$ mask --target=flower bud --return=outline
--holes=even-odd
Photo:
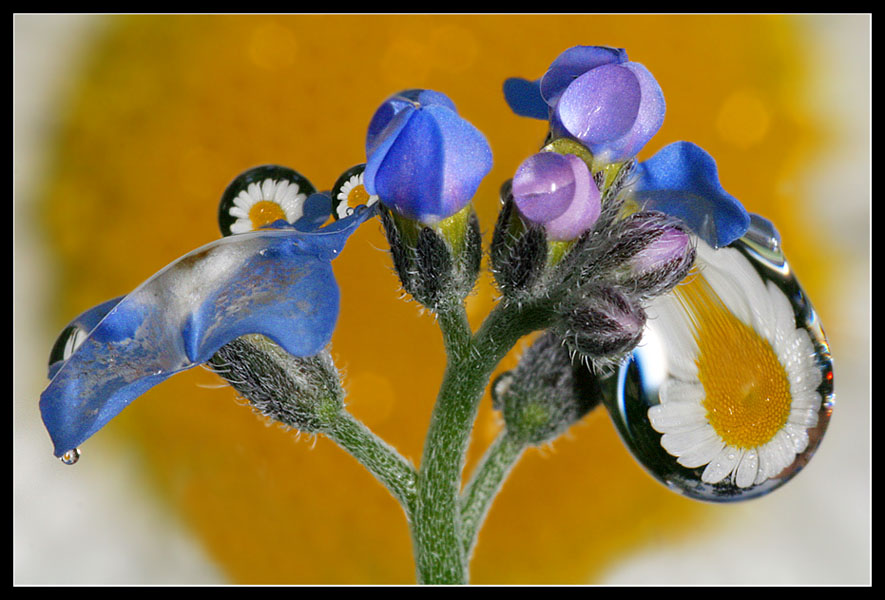
[[[554,440],[598,404],[601,398],[599,382],[582,364],[572,362],[567,348],[563,346],[562,339],[550,332],[546,332],[526,350],[516,368],[499,376],[491,387],[495,408],[501,410],[509,435],[527,444],[538,445]]]
[[[641,339],[646,320],[646,314],[640,305],[621,292],[609,287],[600,287],[592,290],[585,289],[583,295],[571,304],[559,311],[559,319],[552,329],[558,335],[564,339],[567,347],[597,369],[603,369],[617,364],[630,352],[634,349]]]
[[[688,230],[680,220],[654,211],[645,211],[632,214],[617,226],[615,243],[607,254],[606,260],[611,261],[615,281],[634,298],[646,299],[666,293],[672,289],[686,277],[694,263],[695,248]]]
[[[290,355],[265,336],[249,334],[238,338],[222,347],[207,363],[210,369],[222,377],[262,415],[289,427],[308,433],[321,432],[329,428],[343,407],[344,392],[341,386],[339,374],[328,351],[324,350],[315,356],[301,357]]]
[[[399,215],[431,227],[460,211],[469,204],[481,181],[491,169],[492,159],[490,147],[481,132],[457,114],[453,103],[443,94],[427,90],[409,90],[389,98],[376,112],[370,123],[366,143],[367,160],[364,178],[367,193],[378,196],[383,204]]]
[[[519,216],[512,196],[512,181],[509,180],[502,185],[501,192],[502,206],[498,216],[490,247],[490,266],[496,282],[504,297],[510,300],[518,302],[533,296],[540,281],[547,262],[548,244],[546,233],[542,227],[525,223]]]
[[[551,124],[555,137],[564,136],[575,138],[586,146],[594,156],[594,162],[599,165],[623,161],[635,156],[658,131],[663,122],[665,107],[662,91],[652,75],[644,66],[638,63],[628,62],[621,64],[607,64],[592,68],[574,80],[558,99]]]
[[[593,155],[593,171],[598,171],[608,164],[622,162],[636,155],[659,129],[663,122],[665,107],[662,91],[652,75],[643,65],[629,61],[625,50],[599,46],[579,46],[568,49],[556,58],[542,78],[534,82],[517,78],[508,79],[504,86],[505,98],[512,109],[519,115],[550,120],[551,138],[572,138],[586,146]]]
[[[532,155],[520,165],[512,182],[513,199],[521,215],[529,222],[543,226],[549,239],[556,241],[568,241],[573,240],[592,227],[598,218],[601,210],[600,193],[584,161],[573,155],[564,155],[552,152],[545,152]]]

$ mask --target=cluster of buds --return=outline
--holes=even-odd
[[[502,187],[502,207],[491,245],[491,267],[506,302],[522,303],[551,303],[557,316],[552,328],[576,356],[598,369],[619,363],[639,342],[646,321],[644,302],[670,290],[686,276],[694,261],[694,249],[688,229],[679,219],[656,211],[631,211],[622,187],[629,178],[632,162],[624,163],[609,183],[605,180],[612,171],[593,174],[584,159],[575,154],[558,154],[552,147],[523,161],[512,181]]]

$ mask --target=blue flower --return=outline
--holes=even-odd
[[[400,215],[430,226],[456,213],[469,204],[481,181],[492,167],[491,149],[481,132],[459,116],[453,103],[443,94],[429,90],[407,90],[389,98],[378,109],[371,120],[366,141],[367,162],[364,174],[365,188],[369,194],[378,196],[383,204]]]
[[[647,210],[657,210],[680,218],[700,237],[714,248],[725,246],[744,235],[750,225],[750,216],[738,200],[726,192],[720,184],[715,160],[700,147],[689,142],[682,141],[667,145],[651,158],[638,165],[632,183],[628,184],[628,193],[636,203]]]
[[[665,103],[661,89],[652,75],[642,64],[628,61],[626,52],[622,49],[594,46],[578,46],[565,51],[554,62],[542,78],[534,82],[515,78],[508,79],[504,86],[505,97],[512,110],[519,115],[549,120],[553,138],[565,137],[578,140],[593,153],[595,164],[603,165],[626,160],[636,155],[659,129],[664,119]]]
[[[50,356],[49,385],[41,395],[40,409],[58,457],[78,447],[145,391],[175,374],[208,361],[225,344],[244,334],[264,334],[294,356],[313,356],[322,350],[331,339],[339,309],[339,292],[330,261],[340,253],[348,237],[377,211],[363,205],[349,216],[321,228],[330,215],[331,198],[315,192],[307,180],[288,168],[269,166],[252,169],[234,180],[223,195],[219,219],[223,234],[235,233],[194,250],[165,267],[129,294],[104,303],[81,314],[63,331]]]

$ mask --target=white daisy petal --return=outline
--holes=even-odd
[[[743,453],[743,450],[729,446],[725,446],[719,453],[707,466],[702,474],[702,481],[709,483],[717,483],[731,474],[741,458]]]
[[[288,190],[291,186],[290,182],[286,180],[280,180],[277,184],[274,190],[272,198],[267,198],[277,203],[278,204],[282,204],[282,200],[286,195]]]
[[[670,454],[680,457],[699,448],[706,447],[711,441],[718,438],[715,431],[708,425],[704,424],[695,429],[664,434],[661,439],[661,444]]]
[[[248,209],[236,205],[231,207],[229,211],[228,210],[229,215],[235,217],[239,219],[248,218]]]
[[[231,232],[237,234],[252,231],[252,225],[248,220],[244,220],[240,219],[233,223],[230,228]]]
[[[243,190],[235,197],[233,201],[235,205],[243,208],[247,210],[254,204],[253,198],[246,192],[248,191]]]
[[[648,320],[658,328],[661,339],[667,340],[667,368],[675,378],[687,381],[697,381],[698,373],[695,358],[698,352],[697,344],[692,334],[694,328],[678,298],[675,294],[669,294],[659,298],[647,310]]]
[[[809,440],[807,431],[804,427],[788,422],[785,426],[783,431],[788,437],[795,453],[802,453],[807,447]]]
[[[272,200],[277,186],[275,180],[268,178],[263,181],[261,185],[261,200]]]
[[[698,404],[704,399],[705,393],[703,386],[698,382],[686,382],[673,379],[668,379],[661,387],[659,393],[659,397],[662,404],[673,403],[693,403]]]
[[[262,196],[261,189],[257,183],[253,182],[248,185],[247,190],[248,194],[251,199],[253,204],[262,201]]]
[[[648,414],[649,420],[653,428],[660,433],[673,433],[683,430],[695,429],[706,422],[706,410],[699,404],[688,402],[677,402],[650,407]]]
[[[677,462],[685,467],[692,468],[703,466],[715,459],[725,446],[725,444],[711,427],[708,437],[692,449],[681,454]]]
[[[790,414],[788,418],[788,422],[791,423],[809,428],[816,426],[818,419],[818,411],[812,407],[806,407],[802,408],[795,408],[791,409]]]
[[[741,488],[746,488],[752,485],[755,481],[758,470],[759,463],[758,456],[756,449],[749,449],[744,454],[741,459],[735,472],[735,484]]]

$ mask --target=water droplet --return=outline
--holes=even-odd
[[[79,461],[81,454],[79,449],[75,448],[64,453],[60,458],[63,463],[67,465],[71,465],[75,464]]]
[[[819,319],[781,251],[777,233],[761,224],[731,246],[716,251],[699,241],[696,271],[670,294],[654,300],[642,341],[625,365],[605,383],[604,404],[629,449],[650,474],[675,491],[695,499],[722,502],[760,497],[791,480],[808,462],[818,446],[830,420],[834,399],[832,358]]]

